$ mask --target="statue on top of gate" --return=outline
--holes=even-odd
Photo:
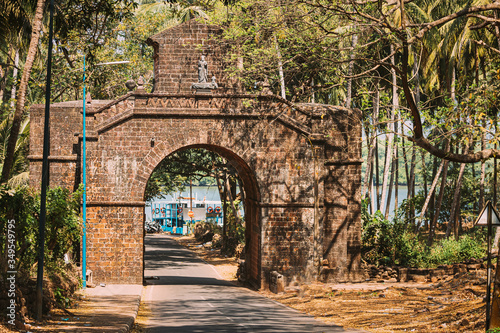
[[[212,76],[211,81],[212,82],[208,82],[208,65],[205,59],[205,55],[201,55],[201,59],[198,62],[198,82],[191,85],[191,89],[195,89],[196,91],[205,92],[209,92],[213,89],[217,89],[218,87],[215,76]]]
[[[205,83],[209,80],[207,78],[208,72],[208,65],[206,61],[205,60],[205,56],[201,54],[201,58],[198,62],[198,83]]]

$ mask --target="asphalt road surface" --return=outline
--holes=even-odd
[[[274,332],[361,332],[359,331],[347,331],[338,326],[330,326],[315,320],[311,317],[272,300],[266,298],[255,292],[223,280],[212,266],[197,258],[194,253],[177,244],[170,236],[160,235],[147,235],[145,241],[146,246],[145,259],[145,276],[155,276],[157,280],[149,279],[145,295],[145,299],[152,313],[147,326],[147,332],[170,332],[174,333],[195,332],[257,332],[261,333]]]

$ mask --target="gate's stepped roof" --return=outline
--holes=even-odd
[[[191,84],[198,82],[198,73],[197,62],[203,54],[208,64],[208,79],[215,75],[219,87],[219,91],[226,91],[231,88],[228,84],[223,69],[223,58],[221,49],[213,37],[221,32],[219,27],[202,23],[196,20],[191,20],[156,34],[147,39],[147,43],[154,47],[154,73],[155,77],[154,92],[187,93],[192,93]]]

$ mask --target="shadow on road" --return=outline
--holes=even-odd
[[[173,332],[178,333],[187,332],[297,332],[345,332],[342,327],[326,325],[317,321],[312,317],[287,307],[281,304],[266,298],[246,288],[235,285],[222,279],[213,267],[197,257],[189,250],[183,247],[170,237],[163,235],[152,235],[145,238],[146,247],[145,258],[145,276],[154,276],[159,279],[149,281],[147,301],[153,314],[148,323],[148,332]]]

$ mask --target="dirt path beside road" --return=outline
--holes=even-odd
[[[393,283],[334,284],[312,284],[288,289],[285,293],[276,295],[267,291],[260,291],[261,294],[314,317],[327,323],[334,323],[347,328],[356,328],[378,333],[399,332],[468,332],[475,333],[484,332],[485,317],[486,272],[480,269],[475,272],[461,273],[437,283]],[[213,265],[226,280],[236,281],[237,259],[221,256],[218,251],[203,247],[192,238],[182,237],[176,240],[193,251],[204,260]]]

